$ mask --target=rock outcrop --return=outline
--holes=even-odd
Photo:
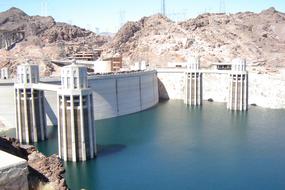
[[[15,72],[16,65],[23,63],[28,59],[32,59],[36,63],[41,66],[41,75],[50,75],[57,70],[56,66],[51,64],[51,59],[58,59],[70,56],[74,53],[84,50],[89,51],[100,47],[109,41],[110,37],[98,35],[91,31],[69,24],[57,22],[51,17],[34,16],[30,16],[21,10],[16,8],[12,8],[4,12],[0,13],[0,31],[5,31],[2,36],[0,32],[0,68],[4,66],[9,68],[10,71]],[[5,44],[9,41],[8,46]]]
[[[41,153],[37,151],[35,147],[30,145],[20,145],[14,138],[0,137],[0,150],[2,150],[9,153],[27,160],[29,168],[28,180],[29,184],[29,189],[36,190],[39,186],[43,186],[47,184],[54,189],[61,190],[68,189],[65,179],[62,177],[65,171],[62,163],[58,156],[54,155],[47,157]]]
[[[19,32],[23,32],[25,35],[25,40],[30,41],[31,44],[35,38],[40,40],[44,43],[69,42],[76,42],[95,43],[91,46],[100,46],[102,42],[107,40],[106,37],[99,37],[94,33],[88,30],[72,25],[67,24],[65,23],[57,22],[51,17],[34,16],[30,16],[25,13],[21,10],[16,8],[12,8],[4,12],[0,13],[0,30]],[[86,40],[85,38],[93,39],[91,42]]]
[[[186,61],[190,56],[198,54],[201,56],[201,62],[203,67],[207,67],[212,63],[229,61],[237,57],[242,57],[247,58],[248,62],[262,72],[274,72],[280,67],[285,67],[285,14],[277,11],[273,7],[259,13],[245,12],[233,14],[214,14],[206,13],[198,16],[198,17],[181,22],[176,23],[160,15],[145,17],[136,22],[129,22],[119,31],[107,46],[110,54],[121,53],[128,62],[143,60],[148,60],[153,66],[166,66],[167,62],[179,62]]]
[[[223,62],[227,62],[237,57],[243,57],[247,59],[249,64],[253,70],[262,73],[271,73],[278,72],[279,68],[285,67],[285,14],[278,11],[273,8],[270,8],[259,13],[246,12],[242,12],[234,14],[211,13],[207,13],[200,15],[195,18],[180,22],[173,22],[168,18],[159,14],[148,17],[144,17],[138,21],[126,23],[114,37],[98,35],[90,31],[74,26],[63,23],[56,22],[52,17],[30,16],[16,8],[12,8],[4,12],[0,13],[0,30],[23,32],[25,37],[8,51],[0,49],[0,54],[1,66],[9,67],[10,71],[15,71],[15,65],[22,63],[28,58],[32,59],[40,65],[41,75],[51,75],[58,70],[57,66],[51,64],[50,59],[58,59],[70,56],[74,53],[84,50],[88,51],[99,47],[104,49],[103,55],[110,56],[117,54],[122,54],[124,58],[125,63],[130,65],[138,61],[144,60],[149,62],[151,66],[166,66],[170,62],[184,62],[188,60],[190,56],[198,54],[201,56],[201,67],[208,67],[211,63]]]

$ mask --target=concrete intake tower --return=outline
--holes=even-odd
[[[62,68],[61,75],[61,87],[58,91],[58,133],[59,155],[62,159],[66,161],[68,160],[76,162],[77,161],[83,161],[94,158],[96,151],[96,138],[94,122],[93,104],[93,100],[92,91],[88,86],[87,75],[87,68],[83,66],[73,65],[67,66]]]
[[[198,57],[194,57],[196,58],[192,58],[188,64],[187,62],[187,67],[185,73],[185,92],[184,103],[190,105],[194,105],[194,106],[203,104],[202,103],[202,71],[201,73],[199,69],[200,63],[200,58]]]
[[[16,82],[14,86],[15,90],[16,119],[16,136],[20,143],[28,143],[37,142],[40,140],[45,140],[47,135],[46,130],[46,118],[44,108],[44,92],[40,90],[34,89],[32,83],[38,83],[39,79],[39,70],[38,65],[28,64],[29,63],[17,66],[17,78]]]
[[[229,93],[227,105],[227,108],[231,110],[235,110],[244,111],[248,109],[248,73],[246,70],[246,60],[244,59],[235,59],[234,61],[233,59],[231,71],[229,74]]]

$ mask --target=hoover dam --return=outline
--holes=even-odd
[[[126,72],[110,74],[92,75],[88,75],[88,83],[93,92],[94,116],[95,120],[110,118],[129,114],[145,110],[157,104],[160,99],[174,99],[183,100],[185,95],[185,68],[158,68],[155,70],[148,70],[132,72]],[[267,108],[280,109],[285,108],[284,92],[285,84],[283,79],[267,75],[254,73],[250,72],[248,80],[248,105],[255,105]],[[217,102],[227,102],[229,97],[229,78],[228,71],[212,70],[202,70],[203,74],[202,101],[211,100]],[[13,78],[12,79],[0,80],[0,117],[1,125],[10,128],[16,128],[15,117],[14,82]],[[47,121],[47,125],[57,125],[57,103],[56,92],[47,88],[45,91],[44,103],[45,101],[45,110]],[[41,81],[44,84],[60,84],[60,77],[55,77],[51,78],[42,78]],[[276,85],[281,87],[276,89]]]
[[[99,120],[133,113],[147,109],[157,104],[159,100],[158,91],[158,85],[156,71],[142,71],[138,72],[119,73],[108,75],[97,75],[89,76],[88,83],[93,92],[93,103],[95,120]],[[16,128],[15,117],[16,113],[15,111],[14,88],[14,81],[12,80],[2,80],[0,84],[1,93],[0,94],[0,120],[5,127]],[[45,92],[45,110],[47,117],[47,125],[57,125],[57,93],[48,89]],[[54,84],[60,84],[60,78],[49,78],[41,79],[41,83]]]

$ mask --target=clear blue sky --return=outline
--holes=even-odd
[[[102,31],[116,32],[121,23],[130,20],[137,20],[144,16],[148,16],[161,11],[161,0],[0,0],[0,11],[6,10],[13,6],[21,9],[30,15],[42,15],[46,13],[50,16],[54,17],[56,21],[69,23],[73,24],[96,31],[96,28],[99,28],[101,33]],[[225,10],[229,13],[233,13],[241,11],[248,11],[259,12],[272,6],[273,6],[280,11],[285,12],[285,0],[166,0],[166,9],[168,16],[174,20],[180,20],[194,17],[201,13],[208,12],[218,12],[221,10]],[[47,9],[43,9],[42,5],[44,1],[48,2]]]

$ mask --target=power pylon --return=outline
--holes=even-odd
[[[161,14],[164,16],[166,16],[166,9],[165,0],[161,0]]]
[[[220,0],[220,4],[219,11],[221,13],[226,13],[226,7],[225,0]]]
[[[44,16],[48,16],[48,1],[46,0],[42,0],[41,3],[41,15]]]

